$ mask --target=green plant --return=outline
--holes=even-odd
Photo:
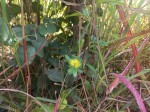
[[[33,112],[56,111],[64,112],[81,111],[85,112],[114,111],[124,111],[128,110],[133,111],[139,111],[139,106],[142,111],[148,110],[150,106],[149,99],[149,66],[149,31],[149,2],[142,0],[126,0],[126,2],[119,0],[47,0],[46,2],[42,0],[6,0],[1,0],[0,3],[0,86],[2,87],[0,90],[0,111],[24,111]],[[141,90],[141,97],[135,89],[139,87]],[[125,85],[117,83],[121,80]],[[141,76],[141,79],[136,78]],[[16,88],[14,89],[7,89],[9,88]],[[136,98],[137,104],[135,101]]]
[[[83,73],[82,72],[81,68],[82,66],[82,62],[81,58],[78,57],[73,55],[71,59],[69,56],[65,55],[66,60],[68,61],[69,65],[68,73],[73,75],[75,78],[77,76],[77,72]]]

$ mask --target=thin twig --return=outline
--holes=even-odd
[[[2,75],[9,70],[12,66],[13,65],[10,66],[2,71],[1,73],[0,71],[0,77]]]
[[[89,111],[87,112],[91,112],[91,108],[90,103],[88,99],[88,98],[84,84],[84,82],[80,73],[80,78],[82,82],[82,85],[86,99],[88,106]]]
[[[25,32],[25,27],[24,12],[24,4],[23,0],[20,1],[21,7],[21,17],[22,31],[23,40],[24,54],[24,63],[26,63],[28,59],[27,50],[27,46]],[[25,76],[26,90],[27,94],[31,93],[30,92],[29,88],[31,87],[30,82],[30,72],[28,64],[26,66],[25,64],[24,72]],[[26,112],[29,112],[29,108],[28,110],[29,104],[29,98],[27,95],[26,100]]]

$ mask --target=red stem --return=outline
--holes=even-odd
[[[125,13],[122,7],[122,6],[119,5],[117,6],[119,15],[124,27],[124,28],[128,28],[128,30],[126,36],[130,38],[129,39],[132,37],[132,33],[127,20],[126,17]],[[131,44],[131,46],[134,58],[138,57],[137,56],[137,49],[135,43]],[[140,72],[141,67],[140,66],[140,62],[137,60],[135,64],[135,67],[136,73]],[[140,82],[138,82],[138,88],[140,92]],[[141,78],[139,77],[138,77],[139,79]]]
[[[54,112],[58,112],[59,107],[61,99],[60,96],[59,96],[57,100],[55,105]]]
[[[121,6],[116,7],[118,8],[119,16],[120,14],[120,19],[122,20],[124,28],[128,28],[128,30],[126,36],[129,37],[129,40],[131,36],[132,38],[132,33],[129,27],[128,22],[126,18],[125,13],[123,10],[122,6]],[[135,43],[133,44],[131,44],[131,46],[134,58],[138,57],[137,56],[137,49]],[[140,72],[140,64],[138,60],[137,61],[135,65],[136,73]]]
[[[27,51],[26,38],[24,38],[23,41],[24,54],[24,63],[26,63],[28,59],[27,58]],[[24,72],[25,76],[24,74],[26,86],[27,84],[28,86],[27,82],[27,78],[28,74],[27,69],[27,65],[25,65]]]
[[[106,91],[106,94],[108,94],[118,85],[119,79],[120,78],[115,78],[115,79],[111,84]],[[120,75],[121,75],[125,76],[128,72],[128,71],[131,67],[133,62],[134,62],[136,58],[133,57],[130,61],[126,67]],[[141,51],[148,42],[149,41],[149,37],[147,37],[143,42],[139,49],[138,50],[137,54]],[[111,74],[115,74],[117,73],[113,73]]]

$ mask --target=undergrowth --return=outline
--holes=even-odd
[[[45,1],[41,0],[1,0],[0,3],[0,112],[20,112],[24,111],[29,112],[103,112],[135,112],[139,111],[143,112],[150,111],[150,75],[149,77],[150,69],[150,48],[149,39],[150,25],[149,21],[150,17],[149,13],[150,1],[138,0],[87,0],[49,0]]]

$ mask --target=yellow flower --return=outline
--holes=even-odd
[[[79,68],[81,66],[81,62],[77,59],[71,59],[69,62],[70,66],[75,68]]]

